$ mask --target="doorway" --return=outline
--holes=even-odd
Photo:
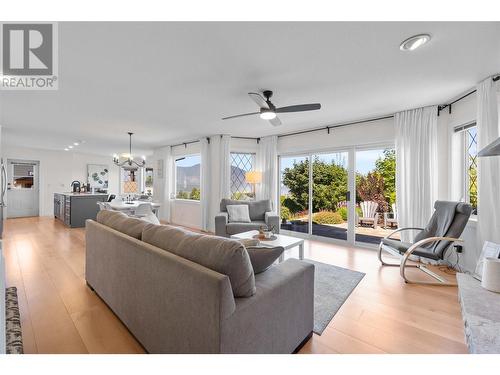
[[[301,237],[352,244],[371,246],[378,244],[380,239],[397,227],[397,216],[395,210],[395,155],[393,146],[389,145],[357,147],[292,155],[279,155],[279,167],[281,231]]]
[[[7,160],[7,218],[13,218],[37,216],[39,215],[39,161],[15,160]]]

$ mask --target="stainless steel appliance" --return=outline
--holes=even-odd
[[[81,185],[79,181],[73,181],[71,184],[72,190],[75,194],[77,192],[79,193],[81,189]]]
[[[3,238],[3,234],[4,216],[5,212],[4,211],[6,206],[5,203],[5,196],[7,188],[7,175],[5,165],[2,157],[0,160],[1,167],[0,168],[1,169],[0,174],[0,190],[1,188],[0,195],[0,238]]]

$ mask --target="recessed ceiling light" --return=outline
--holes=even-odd
[[[420,34],[413,36],[403,41],[400,46],[400,50],[405,51],[412,51],[420,47],[429,41],[430,41],[431,37],[429,34]]]
[[[77,142],[72,143],[75,145],[73,146],[77,146],[81,143]]]
[[[71,145],[69,145],[68,148],[71,149],[74,147]]]
[[[69,151],[69,149],[68,148],[64,148],[64,151]]]

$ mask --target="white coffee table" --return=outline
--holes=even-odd
[[[284,247],[285,251],[293,248],[297,246],[299,247],[299,259],[303,260],[304,256],[304,240],[299,238],[294,237],[280,234],[274,234],[277,238],[271,241],[265,240],[260,240],[260,245],[267,247],[275,247],[279,246]],[[254,236],[260,233],[256,230],[252,230],[254,231],[249,231],[232,235],[231,234],[231,238],[236,239],[254,239]],[[284,251],[279,258],[279,262],[282,262],[284,259]]]

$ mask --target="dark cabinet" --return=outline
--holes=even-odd
[[[80,227],[84,227],[86,219],[91,219],[95,220],[99,209],[97,202],[104,202],[108,199],[106,194],[92,195],[94,194],[56,194],[54,196],[54,216],[63,222],[67,226],[74,228]]]

